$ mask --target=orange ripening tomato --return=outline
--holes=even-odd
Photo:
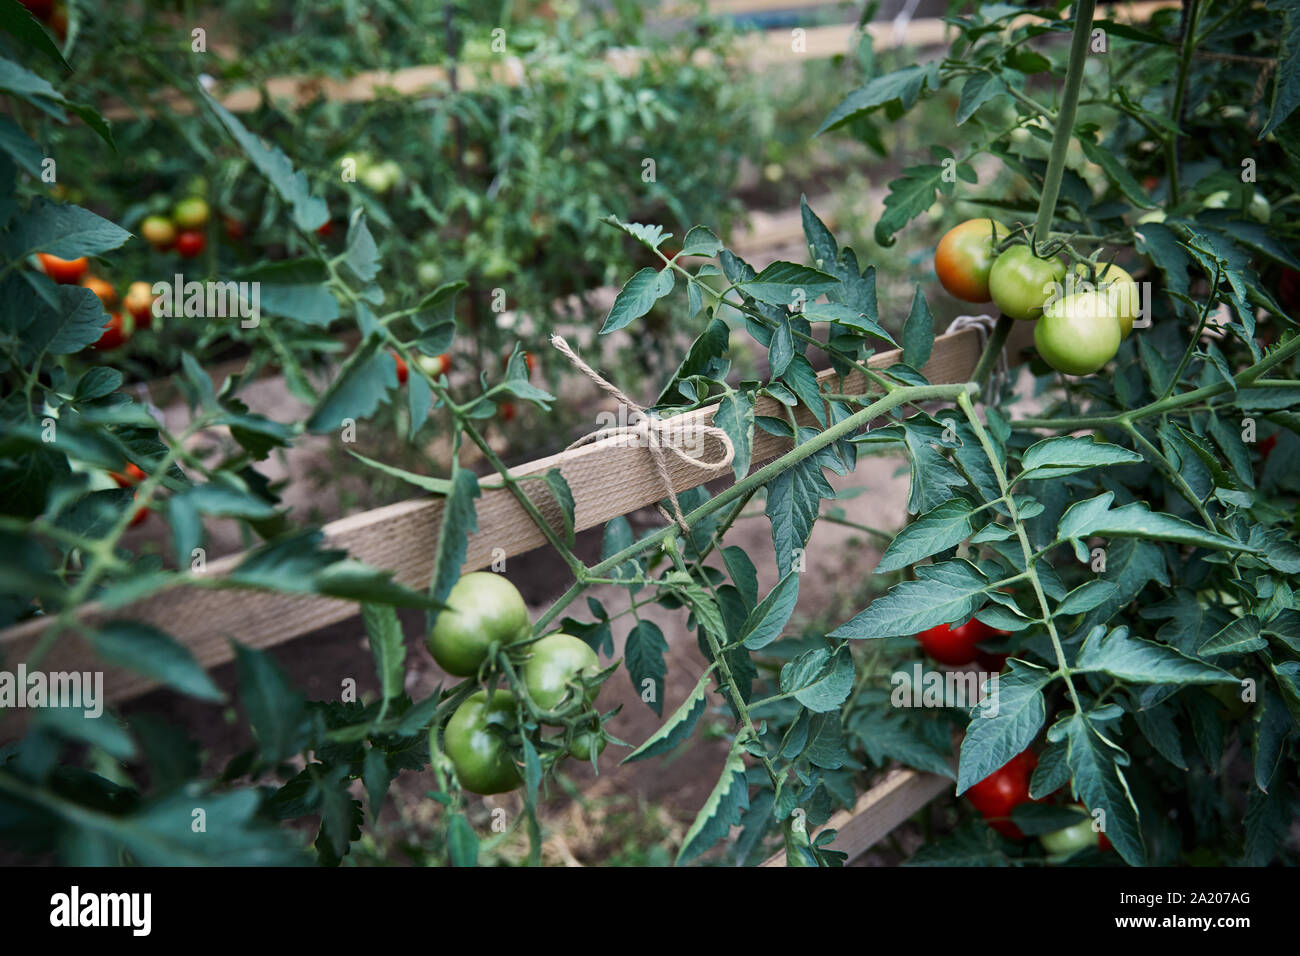
[[[134,319],[138,328],[149,328],[152,322],[152,308],[155,297],[149,283],[142,281],[131,282],[122,303]]]
[[[117,294],[111,283],[101,278],[94,276],[87,276],[82,280],[81,285],[92,290],[106,309],[111,307],[117,302]]]
[[[936,249],[934,263],[937,276],[945,289],[953,296],[966,302],[981,303],[990,301],[989,274],[995,258],[994,250],[995,239],[1000,240],[1008,234],[1006,227],[987,218],[978,218],[965,221],[947,232],[940,241]]]
[[[45,274],[56,283],[65,284],[79,284],[88,270],[88,259],[84,256],[71,260],[67,260],[45,253],[38,253],[38,259]]]
[[[524,358],[528,372],[530,376],[535,371],[536,365],[536,360],[528,351],[523,351],[522,354]],[[503,367],[508,367],[511,355],[510,351],[503,353]]]
[[[119,486],[124,488],[138,484],[146,478],[145,472],[133,463],[128,463],[125,468],[124,473],[116,472],[110,472],[110,475]]]
[[[409,374],[409,369],[407,363],[396,351],[389,350],[396,364],[396,374],[399,385],[405,385],[408,380]]]

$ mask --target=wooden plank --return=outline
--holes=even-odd
[[[180,585],[121,608],[109,609],[92,602],[77,610],[79,626],[89,629],[117,616],[147,622],[164,629],[188,647],[206,669],[233,659],[232,639],[257,648],[271,647],[357,614],[357,603],[306,595],[226,590]],[[618,436],[515,467],[514,476],[540,475],[558,467],[574,493],[576,529],[584,530],[662,499],[666,494],[647,451]],[[397,581],[417,589],[427,588],[444,502],[440,497],[424,497],[345,517],[324,527],[327,543],[368,564],[393,571]],[[508,490],[485,490],[477,502],[478,533],[470,537],[463,572],[487,567],[496,556],[514,556],[545,544],[545,537]],[[968,329],[938,338],[924,372],[934,383],[966,382],[980,355],[979,332]],[[85,670],[96,659],[90,647],[71,629],[60,637],[40,666],[47,671]],[[35,618],[0,632],[0,659],[12,663],[26,660],[52,618]],[[105,668],[105,695],[109,703],[135,697],[157,685],[139,674]],[[670,456],[669,474],[678,494],[720,476]],[[790,442],[756,429],[753,447],[754,467],[787,451]],[[559,509],[538,481],[530,493],[540,511],[558,527]],[[210,562],[206,575],[226,574],[244,558],[238,554]],[[856,371],[835,389],[859,395],[866,390],[865,376]],[[873,355],[868,364],[879,369],[900,360],[900,352],[893,350]],[[682,415],[683,423],[711,422],[716,405]],[[755,413],[775,415],[781,411],[773,400],[763,399]],[[1010,348],[1026,341],[1029,323],[1019,324]],[[838,377],[829,369],[818,377],[824,384]],[[705,460],[716,460],[717,449],[706,449]]]
[[[841,810],[834,814],[824,826],[814,831],[814,836],[823,829],[835,829],[838,835],[828,848],[847,853],[849,863],[859,857],[899,825],[939,795],[954,786],[953,781],[947,777],[911,770],[896,770],[861,796],[851,810]],[[762,863],[764,867],[786,867],[786,854],[782,849]]]

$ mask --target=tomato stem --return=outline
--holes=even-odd
[[[1075,4],[1074,13],[1075,20],[1061,103],[1053,133],[1053,141],[1042,189],[1035,228],[1035,243],[1045,242],[1050,235],[1052,222],[1059,194],[1069,144],[1072,137],[1076,112],[1088,51],[1088,46],[1096,0],[1080,0]]]

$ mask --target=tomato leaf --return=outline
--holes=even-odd
[[[642,744],[619,762],[623,764],[655,756],[673,749],[689,737],[699,719],[707,708],[707,691],[715,665],[711,665],[702,675],[689,695],[667,720]]]
[[[1029,746],[1046,719],[1046,704],[1042,690],[1054,677],[1047,669],[1016,659],[1011,659],[1008,672],[990,679],[986,696],[974,710],[961,746],[956,792],[959,795],[997,770]]]
[[[719,780],[698,813],[686,835],[674,865],[681,865],[695,858],[729,833],[732,826],[740,822],[742,814],[748,807],[748,786],[745,773],[744,750],[739,735],[733,743]]]

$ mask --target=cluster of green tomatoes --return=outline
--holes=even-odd
[[[461,577],[449,594],[430,631],[426,644],[441,669],[454,676],[482,678],[487,688],[475,691],[458,706],[444,727],[442,750],[451,761],[462,789],[479,794],[498,794],[517,788],[522,780],[515,757],[520,736],[528,735],[545,763],[571,756],[590,762],[606,745],[601,715],[592,707],[600,685],[616,665],[602,671],[596,652],[584,641],[569,634],[553,633],[533,640],[529,613],[520,593],[503,575],[476,571]],[[504,673],[514,690],[495,688],[496,678]],[[551,736],[544,735],[546,726],[564,728]]]
[[[993,302],[1002,313],[1020,321],[1035,321],[1034,338],[1038,353],[1050,366],[1066,374],[1085,375],[1098,371],[1116,354],[1123,339],[1131,332],[1140,304],[1139,288],[1127,271],[1115,265],[1078,262],[1067,278],[1067,264],[1055,255],[1038,255],[1032,243],[1012,234],[1004,225],[983,217],[962,222],[943,236],[935,252],[935,269],[942,286],[956,298],[975,303]]]

